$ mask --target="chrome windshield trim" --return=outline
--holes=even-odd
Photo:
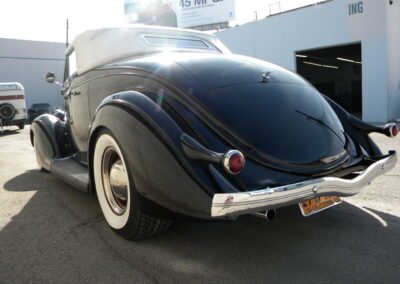
[[[219,217],[233,215],[240,215],[259,212],[288,205],[295,204],[301,201],[314,198],[319,196],[330,195],[340,196],[342,197],[355,195],[364,187],[370,184],[373,179],[389,171],[395,167],[397,160],[396,152],[392,151],[389,156],[378,161],[372,164],[359,175],[351,180],[333,177],[325,177],[283,186],[253,191],[234,193],[222,193],[214,194],[212,204],[211,213],[211,217]]]

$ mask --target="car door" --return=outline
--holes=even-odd
[[[70,129],[72,142],[77,151],[77,158],[83,162],[86,162],[88,142],[90,119],[88,108],[88,85],[85,81],[85,78],[78,75],[73,68],[74,64],[71,64],[69,72],[71,74],[64,84],[64,90],[63,94],[65,102],[65,107],[68,119],[68,124]],[[75,59],[72,53],[68,59],[71,63]]]

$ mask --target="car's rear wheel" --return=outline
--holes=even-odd
[[[150,216],[142,212],[138,199],[138,195],[133,181],[133,177],[128,168],[128,157],[125,156],[117,140],[110,131],[102,131],[99,135],[95,144],[93,159],[93,172],[96,191],[101,209],[108,224],[112,229],[122,236],[128,239],[139,239],[149,237],[166,229],[170,226],[171,221]]]
[[[25,123],[23,122],[19,122],[18,125],[17,125],[20,130],[24,129],[25,125]]]

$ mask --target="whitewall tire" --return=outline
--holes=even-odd
[[[129,179],[126,170],[126,164],[120,148],[114,138],[108,134],[102,134],[98,139],[95,147],[93,164],[94,172],[94,177],[98,199],[105,218],[110,227],[117,230],[125,227],[129,219],[131,206],[131,196],[129,186]],[[115,182],[113,184],[113,177],[109,175],[117,166],[120,172],[114,175],[120,175],[116,178],[124,179],[122,187],[126,187],[120,191],[125,191],[118,195],[115,188],[119,189]],[[126,203],[122,202],[124,198]]]
[[[162,219],[143,213],[141,210],[137,192],[133,183],[133,177],[129,170],[129,164],[128,157],[125,156],[117,139],[109,130],[102,130],[98,136],[94,148],[92,166],[93,164],[93,177],[97,195],[101,209],[108,224],[115,232],[128,239],[140,239],[149,237],[165,230],[170,227],[171,222],[166,219]]]

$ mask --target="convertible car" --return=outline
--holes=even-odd
[[[272,219],[276,208],[298,204],[303,215],[307,216],[340,203],[341,197],[354,195],[375,178],[394,168],[397,159],[394,150],[383,155],[368,134],[374,131],[393,138],[398,132],[396,124],[376,125],[368,124],[351,115],[332,100],[324,96],[300,76],[273,64],[253,58],[232,54],[214,35],[182,29],[138,26],[92,30],[79,34],[66,51],[66,66],[62,94],[65,100],[65,115],[42,114],[33,121],[31,129],[31,141],[35,151],[39,167],[76,187],[96,195],[106,221],[110,227],[125,238],[138,239],[151,236],[168,228],[176,218],[234,220],[245,213]],[[45,79],[51,83],[57,82],[53,73],[48,73]]]

